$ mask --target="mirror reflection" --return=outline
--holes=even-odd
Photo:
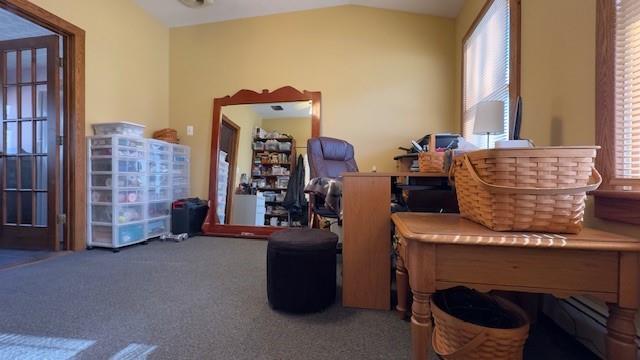
[[[307,201],[302,189],[309,179],[309,174],[306,157],[306,144],[312,134],[311,101],[222,106],[220,122],[217,187],[217,215],[220,224],[260,226],[301,227],[307,224]]]

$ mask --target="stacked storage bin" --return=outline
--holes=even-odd
[[[172,200],[176,200],[190,197],[190,149],[187,145],[170,144],[172,153],[171,175]]]
[[[218,219],[221,224],[225,224],[226,203],[227,197],[227,193],[229,177],[229,164],[226,160],[227,155],[224,151],[220,151],[219,159],[218,163],[217,186],[217,207],[216,212],[218,216]]]
[[[145,219],[147,178],[146,171],[146,152],[145,139],[132,136],[114,136],[102,135],[89,138],[88,146],[88,185],[89,189],[88,224],[88,246],[96,246],[116,248],[132,244],[146,240]]]
[[[171,195],[170,169],[172,164],[172,145],[163,141],[148,139],[145,141],[147,145],[148,163],[148,197],[147,208],[145,216],[146,222],[146,237],[150,238],[169,233],[170,227]]]

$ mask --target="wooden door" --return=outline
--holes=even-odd
[[[222,119],[220,137],[220,149],[228,153],[229,170],[229,174],[227,186],[227,191],[225,215],[225,224],[231,224],[231,214],[233,195],[235,191],[234,187],[235,181],[236,165],[239,137],[240,127],[223,114]]]
[[[0,145],[0,247],[27,249],[39,249],[58,250],[58,238],[57,216],[58,203],[57,195],[59,155],[58,139],[59,129],[60,90],[58,69],[59,53],[59,38],[55,35],[0,42],[0,118],[2,122]]]

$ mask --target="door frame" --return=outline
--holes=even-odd
[[[233,184],[235,183],[235,179],[237,162],[237,156],[239,143],[239,139],[241,128],[228,117],[222,113],[222,118],[221,122],[227,125],[235,130],[235,136],[232,145],[232,154],[229,154],[231,161],[229,161],[229,172],[227,188],[227,197],[226,201],[225,218],[229,224],[231,222],[231,213],[233,197]]]
[[[62,197],[64,214],[66,214],[66,220],[63,225],[63,250],[79,251],[86,249],[86,158],[85,135],[85,31],[69,22],[26,0],[0,0],[0,8],[8,11],[50,30],[64,38],[64,75],[63,82],[65,96],[61,105],[64,110],[63,153],[63,183],[64,193]]]

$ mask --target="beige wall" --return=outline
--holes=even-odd
[[[222,113],[230,119],[234,123],[240,127],[240,131],[238,141],[238,154],[236,160],[235,179],[233,188],[236,189],[240,181],[241,174],[245,173],[250,178],[253,158],[253,151],[252,147],[255,128],[260,127],[262,123],[262,119],[251,107],[251,105],[233,105],[223,107]]]
[[[287,134],[293,137],[296,143],[296,154],[306,154],[306,145],[307,141],[311,136],[311,117],[303,117],[301,118],[282,118],[262,119],[262,127],[269,131],[276,131]]]
[[[322,92],[322,117],[321,134],[344,139],[354,144],[360,169],[367,170],[376,165],[379,170],[393,170],[395,165],[392,159],[399,145],[406,146],[411,138],[417,138],[430,131],[448,131],[453,114],[454,44],[454,21],[442,18],[354,6],[346,6],[171,29],[170,125],[182,133],[187,125],[195,125],[195,136],[182,138],[200,156],[193,159],[193,195],[207,197],[212,105],[212,99],[234,93],[241,89],[275,89],[285,85]]]
[[[145,124],[148,136],[152,131],[169,126],[169,29],[146,13],[131,0],[88,1],[68,0],[30,0],[34,3],[85,30],[86,34],[86,112],[87,134],[91,134],[91,123],[125,120]]]
[[[538,145],[587,145],[595,143],[595,0],[522,0],[521,75],[521,89],[524,105],[522,136],[531,139]],[[460,69],[462,38],[484,4],[484,0],[467,0],[456,22],[456,57]],[[628,235],[638,236],[640,226],[633,226],[620,223],[604,221],[594,218],[592,200],[587,203],[586,223],[591,226]],[[454,121],[459,129],[460,109],[460,90],[461,78],[459,69],[456,76],[456,117]]]

